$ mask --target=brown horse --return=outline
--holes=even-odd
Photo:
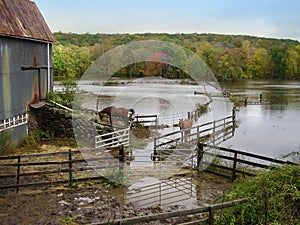
[[[106,108],[97,113],[102,121],[103,117],[104,113],[105,114],[109,117],[110,123],[111,126],[112,124],[112,119],[115,118],[119,118],[123,120],[124,122],[128,123],[128,121],[132,119],[135,113],[134,109],[129,109],[129,110],[125,108],[118,108],[114,106],[110,106]]]
[[[179,119],[179,124],[180,130],[185,130],[184,134],[185,132],[185,136],[186,135],[190,134],[190,129],[192,126],[192,120],[186,119],[182,120],[184,119]]]

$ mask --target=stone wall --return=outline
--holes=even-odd
[[[87,143],[92,146],[94,145],[94,139],[96,132],[94,124],[90,115],[90,119],[87,115],[72,115],[72,113],[68,111],[46,105],[37,109],[33,108],[30,108],[29,116],[28,127],[29,134],[34,134],[39,131],[42,131],[54,137],[69,138],[75,138],[77,142],[83,142]]]

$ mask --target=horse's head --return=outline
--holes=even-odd
[[[134,119],[135,111],[134,109],[128,109],[128,116],[129,120],[133,120]]]
[[[94,120],[96,123],[100,123],[101,117],[99,112],[92,112],[92,117],[93,115]]]
[[[131,116],[135,114],[135,110],[133,109],[128,109],[128,112]]]

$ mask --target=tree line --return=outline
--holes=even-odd
[[[255,36],[232,35],[208,34],[177,34],[155,33],[133,34],[81,34],[56,32],[54,35],[56,42],[53,47],[53,72],[55,78],[80,78],[91,63],[104,53],[118,46],[141,40],[160,40],[175,43],[195,53],[207,64],[218,80],[223,80],[239,78],[268,79],[300,79],[300,43],[295,40],[253,37]],[[125,67],[116,72],[114,76],[127,77],[140,77],[150,75],[160,75],[172,78],[184,78],[188,76],[185,72],[180,69],[173,66],[157,62],[139,62]],[[179,64],[183,64],[189,51],[180,53]],[[165,52],[158,52],[155,57],[164,57]]]

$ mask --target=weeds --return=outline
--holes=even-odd
[[[230,96],[230,101],[233,102],[235,107],[239,107],[244,105],[245,104],[244,101],[243,101],[238,97],[234,96]]]
[[[0,134],[0,155],[5,155],[9,154],[9,153],[13,146],[12,138],[10,133],[8,132],[10,131],[2,131]]]
[[[204,104],[198,103],[196,105],[196,110],[198,117],[202,114],[203,114],[207,113],[209,109],[208,104]]]
[[[300,169],[299,165],[286,165],[270,171],[262,173],[255,178],[238,180],[234,183],[232,191],[225,196],[225,200],[233,200],[243,198],[248,198],[247,202],[241,205],[235,206],[234,208],[226,210],[225,214],[219,219],[217,224],[289,224],[293,225],[300,224],[300,211],[299,207],[300,197]]]
[[[76,81],[72,79],[67,79],[69,80],[65,80],[61,83],[63,86],[63,90],[59,92],[49,92],[47,95],[47,99],[48,101],[51,100],[56,102],[60,104],[69,108],[73,108],[74,105],[80,105],[81,101],[79,98],[75,98],[75,93],[79,91]]]
[[[58,221],[63,225],[78,225],[78,222],[77,224],[76,220],[78,216],[76,215],[72,216],[71,216],[64,218],[58,218]]]
[[[109,188],[114,187],[112,188],[120,187],[124,185],[125,185],[126,179],[125,175],[125,171],[124,170],[114,169],[113,170],[107,171],[105,175],[108,179],[104,180],[103,183],[107,188]]]

